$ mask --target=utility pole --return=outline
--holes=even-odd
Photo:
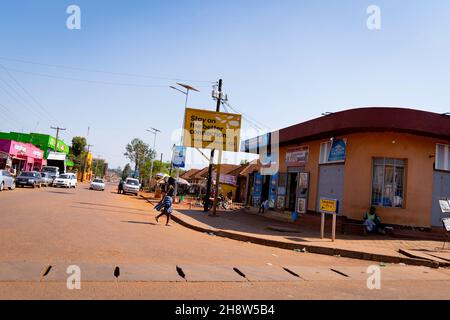
[[[209,210],[210,196],[211,190],[212,172],[213,166],[213,162],[215,150],[213,149],[212,148],[210,155],[210,160],[208,170],[208,176],[206,192],[204,203],[204,212],[210,211]],[[216,112],[220,112],[220,108],[222,99],[222,79],[219,79],[218,86],[218,94],[216,108]]]
[[[51,126],[50,128],[56,130],[56,137],[55,148],[55,152],[57,152],[57,147],[59,136],[60,129],[62,131],[66,130],[66,128],[62,128],[58,126],[54,127],[55,126]]]
[[[154,137],[153,150],[151,151],[155,152],[155,158],[156,156],[156,149],[155,151],[156,145],[156,139],[157,133],[161,133],[161,131],[155,128],[150,128],[152,129],[147,129],[147,131],[153,133],[154,135]],[[154,158],[152,158],[151,161],[151,165],[149,181],[149,190],[151,186],[152,174],[153,174]]]

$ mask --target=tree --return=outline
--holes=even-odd
[[[85,148],[87,144],[86,137],[76,136],[72,138],[72,146],[70,147],[69,154],[69,159],[73,161],[74,163],[74,169],[81,172],[85,160],[86,154]]]
[[[135,172],[139,171],[140,177],[144,177],[139,170],[143,168],[145,162],[154,158],[156,155],[155,151],[151,150],[148,144],[144,143],[141,139],[135,138],[126,146],[126,151],[124,154],[131,162],[135,164]]]
[[[72,140],[71,152],[75,157],[79,157],[83,152],[87,144],[86,138],[84,137],[78,136],[74,136]]]
[[[93,159],[91,169],[92,167],[93,176],[96,177],[103,177],[105,176],[108,164],[106,163],[104,159]]]
[[[131,172],[131,168],[130,164],[126,164],[122,172],[122,176],[121,174],[122,180],[124,180],[129,176]]]

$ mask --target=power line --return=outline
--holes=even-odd
[[[51,64],[36,62],[18,59],[9,58],[5,57],[0,57],[0,60],[12,61],[17,62],[44,66],[58,68],[68,69],[87,72],[96,73],[101,73],[113,75],[127,76],[132,77],[145,78],[149,78],[165,80],[176,81],[198,82],[209,83],[215,83],[217,81],[188,79],[178,78],[159,76],[139,74],[121,72],[109,71],[93,69],[76,67],[63,65]]]
[[[56,120],[51,113],[48,112],[42,105],[26,88],[9,72],[7,68],[0,63],[0,67],[4,69],[10,78],[15,82],[17,86],[19,86],[26,94],[44,113],[45,116],[45,114],[54,120]]]
[[[244,120],[246,120],[249,124],[249,125],[258,130],[268,129],[268,127],[256,120],[252,120],[252,118],[245,113],[236,108],[232,106],[227,102],[224,102],[227,106],[235,112],[241,114]]]
[[[117,82],[108,81],[94,80],[85,79],[54,75],[43,73],[32,72],[13,68],[9,68],[7,69],[14,72],[18,72],[31,75],[50,78],[81,82],[90,83],[102,84],[107,85],[128,86],[131,87],[141,87],[145,88],[156,87],[162,87],[166,88],[168,86],[166,85],[159,85],[139,84],[135,83]]]
[[[29,111],[40,117],[44,119],[47,117],[36,110],[34,108],[30,107],[21,93],[20,93],[7,82],[7,81],[0,77],[0,80],[9,87],[10,90],[15,93],[16,97],[13,95],[3,87],[0,87],[9,97],[25,108]],[[20,100],[17,98],[19,96]]]

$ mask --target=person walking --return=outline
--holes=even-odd
[[[170,223],[170,217],[173,210],[173,202],[174,190],[173,186],[169,186],[169,187],[162,199],[155,207],[156,210],[162,212],[157,216],[155,218],[158,224],[159,222],[159,218],[165,214],[167,218],[166,222],[166,226],[170,226],[169,221]]]

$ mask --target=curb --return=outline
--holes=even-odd
[[[234,240],[272,247],[290,250],[306,250],[306,252],[311,253],[334,256],[338,255],[342,257],[364,260],[395,264],[402,263],[409,265],[422,266],[433,268],[445,267],[449,267],[450,263],[442,263],[435,261],[415,258],[392,256],[388,255],[367,253],[358,251],[344,249],[323,247],[311,245],[301,245],[281,241],[265,239],[257,237],[235,233],[218,229],[209,229],[193,225],[185,221],[177,215],[181,213],[175,211],[172,215],[172,220],[181,225],[192,230],[204,233],[213,234],[216,236],[227,238]],[[149,202],[149,199],[144,196],[140,195],[141,197]]]

